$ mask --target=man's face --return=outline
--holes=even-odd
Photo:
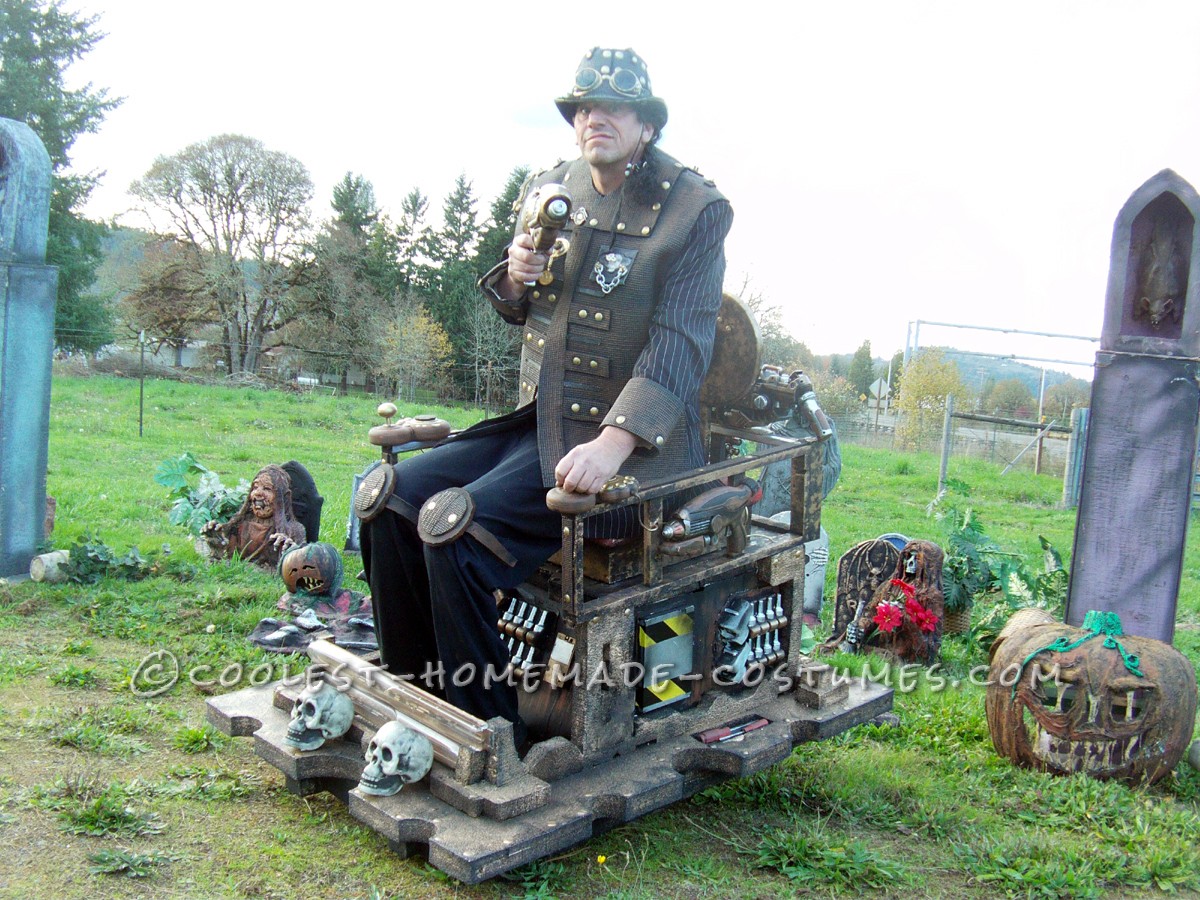
[[[591,104],[580,104],[576,109],[574,121],[578,145],[585,160],[594,167],[601,168],[612,167],[618,164],[622,167],[632,159],[640,143],[645,144],[653,135],[653,127],[641,122],[633,106],[625,103],[596,102]]]
[[[274,515],[275,490],[270,478],[265,475],[260,475],[253,481],[249,495],[251,512],[258,518],[270,518]]]

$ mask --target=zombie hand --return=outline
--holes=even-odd
[[[275,532],[270,535],[269,540],[276,555],[280,556],[285,552],[297,546],[297,542],[288,535],[281,532]]]

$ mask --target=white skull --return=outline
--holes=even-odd
[[[347,733],[353,721],[354,713],[353,703],[348,696],[323,681],[308,687],[299,695],[293,708],[285,742],[302,751],[314,750],[322,746],[326,740],[338,739]]]
[[[399,792],[405,784],[420,780],[431,770],[433,759],[433,749],[429,739],[396,721],[390,721],[382,725],[369,743],[365,758],[368,764],[363,771],[358,787],[362,793],[377,796],[390,796]]]

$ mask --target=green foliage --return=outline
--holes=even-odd
[[[331,206],[336,213],[335,221],[347,226],[365,238],[368,231],[379,219],[379,211],[376,203],[374,189],[370,181],[360,175],[355,175],[348,171],[343,178],[333,189]]]
[[[1059,553],[1046,538],[1039,536],[1043,557],[1041,571],[1032,569],[1020,554],[1005,550],[987,534],[975,509],[966,502],[970,489],[961,481],[951,481],[948,490],[930,504],[929,511],[941,525],[943,532],[942,543],[946,554],[943,569],[943,588],[947,612],[971,608],[977,600],[990,598],[995,601],[988,609],[984,622],[976,626],[975,636],[987,646],[1011,613],[1022,607],[1033,606],[1057,611],[1064,600],[1068,576]]]
[[[870,386],[875,381],[874,364],[870,343],[868,339],[857,349],[852,359],[847,377],[857,397],[870,396]]]
[[[1001,584],[1001,591],[987,610],[974,623],[971,630],[972,638],[984,648],[989,648],[1011,615],[1019,609],[1029,607],[1045,609],[1060,618],[1065,601],[1069,580],[1069,574],[1057,549],[1044,537],[1039,535],[1043,556],[1041,571],[1032,569],[1022,561],[1018,561],[1007,570]]]
[[[138,811],[127,804],[125,792],[118,787],[113,787],[78,808],[65,810],[60,814],[63,830],[75,834],[94,836],[120,835],[127,836],[142,836],[162,833],[165,827],[158,815]]]
[[[184,727],[177,732],[173,739],[173,746],[186,753],[195,754],[221,749],[227,745],[229,739],[206,724],[200,727]]]
[[[105,576],[135,581],[148,577],[155,569],[155,553],[148,558],[143,556],[135,545],[120,557],[97,536],[90,533],[79,535],[70,549],[68,561],[62,567],[69,581],[78,584],[96,584]],[[170,547],[164,544],[163,555],[170,554]]]
[[[5,0],[0,10],[0,117],[25,122],[39,136],[49,155],[54,170],[46,263],[59,267],[55,329],[57,345],[67,349],[95,350],[112,339],[112,313],[104,299],[85,295],[101,259],[100,242],[105,226],[82,219],[77,211],[86,203],[98,179],[94,176],[68,174],[71,148],[81,134],[94,133],[107,114],[122,102],[88,83],[79,89],[68,89],[67,69],[93,49],[104,35],[96,29],[97,17],[79,17],[56,1],[47,3],[35,0]]]
[[[89,855],[88,859],[92,864],[88,870],[93,874],[122,874],[131,878],[145,878],[154,874],[155,868],[169,861],[171,857],[155,852],[147,854],[136,853],[128,850],[104,850]]]
[[[794,881],[834,885],[841,888],[856,890],[866,887],[885,889],[912,882],[912,877],[903,864],[882,854],[862,840],[845,841],[841,836],[826,834],[819,821],[816,825],[805,826],[799,831],[780,829],[770,832],[762,838],[754,855],[754,864],[759,867],[774,868]]]
[[[167,459],[160,463],[154,477],[155,482],[165,487],[174,501],[169,516],[170,524],[183,527],[196,538],[208,522],[226,523],[245,501],[250,485],[245,479],[240,479],[236,488],[228,488],[221,483],[219,476],[198,462],[189,450],[177,457]],[[189,475],[200,474],[198,485],[193,488],[189,482]]]
[[[73,664],[69,664],[63,668],[47,676],[53,684],[64,687],[87,688],[94,687],[100,682],[93,667],[80,667]]]

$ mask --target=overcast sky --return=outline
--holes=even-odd
[[[88,212],[107,218],[130,209],[127,187],[158,157],[223,132],[247,134],[304,162],[315,180],[314,218],[327,218],[332,187],[349,170],[372,181],[382,210],[393,214],[414,185],[431,197],[434,217],[459,172],[467,173],[484,212],[514,166],[544,167],[575,154],[571,132],[551,102],[569,88],[578,59],[592,46],[632,47],[647,60],[654,89],[670,106],[662,147],[715,180],[737,213],[727,247],[729,288],[743,283],[783,308],[790,329],[817,353],[850,352],[868,338],[877,357],[902,349],[912,319],[1099,336],[1113,220],[1130,193],[1164,167],[1200,184],[1200,2],[972,2],[602,3],[340,2],[68,0],[69,7],[98,16],[107,37],[72,72],[127,99],[96,134],[79,139],[73,159],[80,170],[107,170]],[[921,327],[921,343],[1091,362],[1097,345]]]

